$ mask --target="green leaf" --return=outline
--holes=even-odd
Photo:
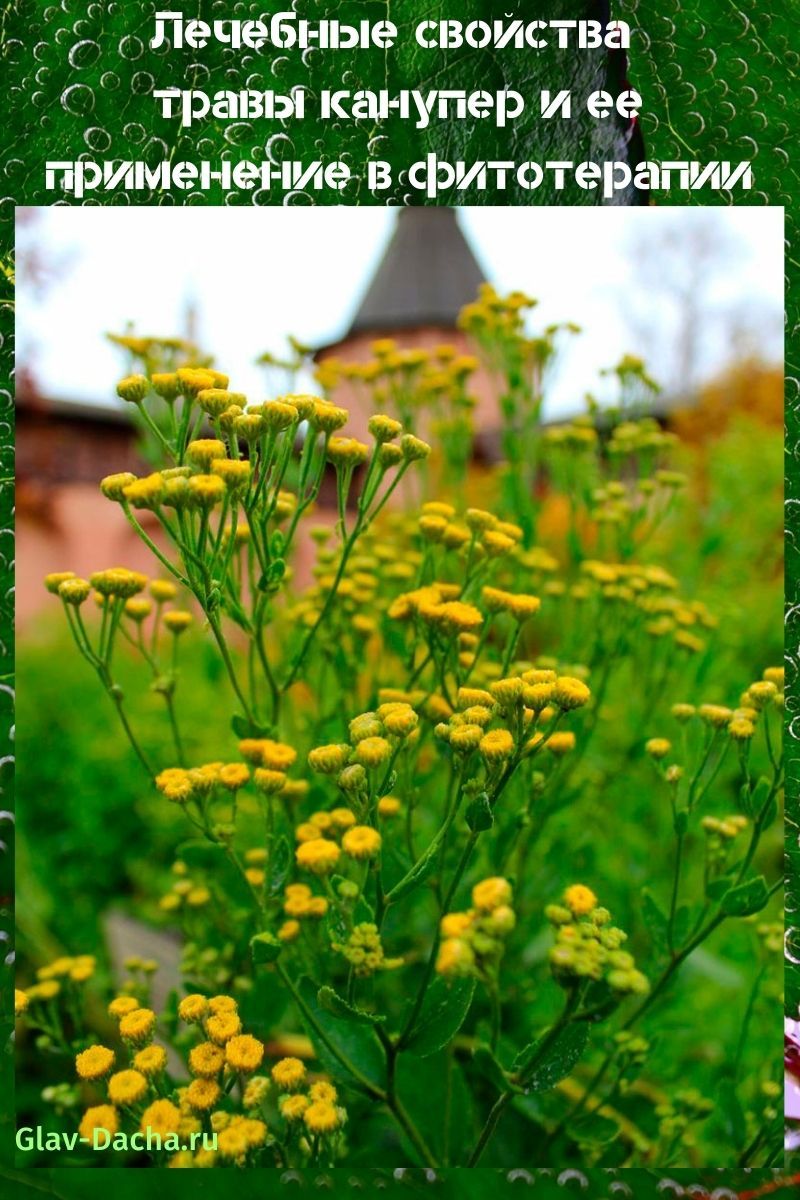
[[[459,979],[448,981],[438,976],[429,987],[417,1021],[406,1043],[407,1052],[418,1057],[425,1057],[434,1053],[449,1043],[461,1027],[468,1013],[472,1000],[475,984],[474,979]]]
[[[761,911],[769,901],[769,892],[764,876],[759,876],[754,879],[741,884],[727,891],[721,899],[720,906],[723,912],[730,916],[744,917]]]
[[[661,948],[667,944],[668,919],[654,898],[649,888],[644,888],[641,893],[642,899],[642,912],[644,923],[650,934],[657,949]]]
[[[272,934],[265,931],[254,936],[250,942],[253,961],[254,965],[260,965],[272,963],[278,958],[283,948],[283,944]]]
[[[569,1126],[569,1134],[578,1144],[597,1147],[609,1144],[618,1136],[620,1131],[617,1122],[596,1112],[582,1118]]]
[[[287,878],[292,862],[291,849],[287,840],[284,836],[280,836],[274,845],[270,854],[269,863],[269,891],[272,896],[280,892]]]
[[[770,784],[766,777],[761,775],[751,793],[745,786],[742,791],[743,806],[746,815],[751,817],[755,814],[759,812],[762,806],[765,802],[770,789]]]
[[[235,714],[231,720],[231,728],[238,738],[258,738],[270,736],[274,731],[272,725],[264,725],[259,723],[254,720],[249,720],[241,714]]]
[[[523,1079],[523,1086],[526,1093],[548,1091],[562,1079],[569,1075],[584,1053],[587,1045],[589,1030],[586,1022],[568,1024],[549,1045],[547,1033],[537,1043],[524,1049],[514,1063],[514,1069]],[[526,1062],[534,1062],[533,1068],[525,1069]]]
[[[731,887],[731,878],[729,873],[725,875],[718,877],[709,881],[706,887],[706,896],[712,900],[718,900],[722,898]]]
[[[473,832],[484,832],[492,827],[494,819],[486,792],[481,792],[466,808],[465,817],[468,828]]]
[[[484,1043],[480,1043],[473,1052],[472,1062],[476,1070],[493,1085],[498,1092],[507,1091],[513,1087],[504,1069],[488,1045]]]
[[[344,999],[331,986],[322,986],[317,993],[317,1000],[320,1007],[338,1019],[368,1025],[375,1025],[385,1021],[385,1016],[368,1012],[353,1006]]]
[[[300,979],[297,988],[302,1001],[301,1015],[309,1037],[314,1045],[317,1056],[325,1069],[336,1079],[368,1094],[371,1086],[383,1089],[385,1085],[385,1055],[372,1027],[360,1023],[343,1021],[321,1006],[318,999],[320,988],[307,975]]]

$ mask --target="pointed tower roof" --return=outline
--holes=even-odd
[[[485,275],[459,226],[455,210],[447,207],[409,207],[401,209],[392,236],[346,336],[367,332],[391,331],[422,326],[455,327],[458,314],[464,305],[474,299],[479,286],[485,279]]]

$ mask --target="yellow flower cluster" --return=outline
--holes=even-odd
[[[341,954],[348,962],[357,977],[369,977],[380,971],[393,970],[403,965],[403,958],[386,958],[378,927],[372,922],[362,922],[355,926],[344,943],[332,943],[332,948]]]
[[[505,941],[515,928],[516,916],[513,907],[513,891],[509,881],[501,877],[490,877],[476,884],[472,890],[472,908],[466,911],[448,913],[442,918],[440,927],[441,941],[436,962],[436,969],[439,974],[449,977],[474,975],[482,979],[496,971],[503,954]]]
[[[622,948],[627,940],[627,934],[610,924],[611,916],[607,909],[599,907],[595,893],[582,883],[567,887],[560,905],[549,905],[545,911],[556,932],[556,941],[549,954],[549,962],[554,977],[564,988],[572,988],[586,982],[604,980],[620,1001],[629,995],[645,995],[649,989],[648,979],[637,969],[633,956]]]

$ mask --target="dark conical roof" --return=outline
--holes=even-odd
[[[410,207],[401,209],[393,234],[351,325],[348,336],[364,332],[388,331],[425,325],[454,327],[459,312],[464,305],[474,299],[479,286],[485,279],[484,273],[461,230],[454,209],[445,207]]]

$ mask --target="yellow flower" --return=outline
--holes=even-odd
[[[547,739],[545,745],[546,749],[552,754],[558,757],[566,754],[570,752],[575,748],[576,742],[574,733],[570,731],[558,731],[551,734]]]
[[[127,599],[143,590],[147,583],[147,578],[143,574],[121,567],[117,567],[94,573],[90,576],[90,582],[92,586],[101,596]]]
[[[523,698],[524,682],[521,677],[511,677],[498,680],[490,684],[490,692],[496,702],[504,708],[511,708]]]
[[[309,1093],[310,1098],[314,1101],[319,1101],[334,1104],[338,1098],[338,1094],[336,1089],[328,1080],[319,1080],[310,1086]]]
[[[339,1113],[332,1103],[324,1101],[315,1101],[306,1108],[303,1114],[303,1119],[309,1131],[315,1133],[326,1134],[334,1132],[340,1125]]]
[[[749,719],[741,717],[735,717],[728,723],[728,731],[732,738],[737,741],[745,741],[751,739],[755,732],[755,726]]]
[[[137,1103],[146,1093],[148,1085],[146,1077],[136,1069],[128,1069],[113,1074],[108,1081],[108,1097],[114,1104],[123,1106]]]
[[[238,1013],[238,1004],[235,998],[228,994],[223,993],[211,997],[208,1002],[209,1010],[212,1014],[217,1015],[225,1013]]]
[[[402,805],[399,799],[393,796],[384,796],[379,799],[377,806],[377,814],[385,819],[390,819],[399,815],[402,810]]]
[[[283,791],[286,781],[286,776],[282,771],[260,767],[255,770],[253,778],[257,787],[267,795],[274,795]]]
[[[246,398],[243,394],[231,392],[226,389],[218,388],[205,388],[197,392],[197,401],[202,409],[213,417],[218,417],[231,406],[235,405],[243,408],[246,403]]]
[[[355,438],[345,437],[331,437],[328,443],[327,454],[329,461],[335,464],[349,467],[361,465],[366,462],[369,456],[369,447]]]
[[[447,938],[440,944],[435,968],[438,973],[445,976],[456,976],[469,975],[475,964],[475,957],[471,946],[463,938]]]
[[[209,510],[222,501],[226,490],[225,483],[218,475],[210,474],[199,474],[191,477],[188,482],[188,499],[193,506],[203,510]]]
[[[297,847],[295,855],[298,866],[302,869],[308,870],[317,875],[325,875],[330,873],[335,867],[340,856],[340,849],[336,843],[323,838],[317,838],[302,843]]]
[[[309,765],[313,771],[323,774],[335,774],[342,770],[347,763],[351,747],[343,744],[331,744],[314,748],[309,752],[308,759]]]
[[[225,1060],[225,1054],[221,1047],[210,1042],[203,1042],[192,1048],[189,1055],[189,1069],[193,1075],[205,1078],[214,1078],[223,1067]]]
[[[190,994],[181,1000],[178,1007],[178,1014],[181,1020],[190,1023],[200,1022],[205,1016],[208,1010],[208,1002],[205,996],[198,994]]]
[[[79,1135],[91,1144],[96,1130],[104,1131],[113,1136],[119,1131],[119,1122],[116,1110],[112,1105],[104,1104],[88,1108],[81,1119],[79,1126]]]
[[[141,1007],[139,1000],[135,997],[131,995],[122,995],[114,998],[109,1004],[108,1009],[109,1015],[118,1019],[132,1012]]]
[[[139,1008],[121,1018],[119,1026],[120,1036],[135,1043],[145,1043],[152,1037],[156,1021],[156,1015],[152,1010],[145,1008]]]
[[[509,881],[501,877],[490,877],[475,885],[472,891],[472,902],[477,909],[486,912],[490,912],[502,905],[510,905],[512,900],[512,889]]]
[[[177,594],[177,588],[173,583],[167,580],[159,579],[153,579],[149,585],[149,591],[154,600],[160,603],[176,599]]]
[[[366,767],[377,768],[387,761],[391,754],[391,744],[384,738],[379,736],[362,738],[357,744],[354,755],[354,759]]]
[[[15,988],[14,993],[14,1006],[15,1016],[21,1016],[27,1010],[29,1003],[28,997],[24,991]]]
[[[156,394],[168,402],[173,402],[181,392],[181,382],[176,372],[169,373],[153,373],[150,379],[151,385]]]
[[[250,1073],[258,1069],[262,1061],[264,1053],[263,1044],[253,1036],[243,1033],[232,1038],[225,1044],[225,1056],[227,1065],[238,1072]]]
[[[286,771],[295,763],[297,756],[297,750],[286,744],[267,739],[261,742],[261,762],[263,766],[274,771]]]
[[[483,534],[482,541],[483,546],[490,557],[498,557],[508,553],[513,550],[516,543],[512,538],[503,533],[493,530],[488,530]]]
[[[461,936],[469,929],[473,922],[473,914],[469,912],[455,912],[446,914],[442,918],[440,924],[440,931],[443,938],[456,938]]]
[[[377,714],[383,722],[386,731],[394,736],[407,737],[418,725],[419,717],[409,703],[397,702],[386,705],[382,705]]]
[[[230,492],[237,492],[248,486],[252,469],[248,460],[214,459],[211,464],[211,474],[219,477]]]
[[[567,907],[574,916],[586,915],[597,907],[597,898],[591,889],[581,884],[574,884],[565,890],[563,898]]]
[[[141,598],[133,598],[126,602],[124,610],[126,615],[131,619],[137,623],[143,622],[152,611],[152,604],[149,599]],[[88,584],[87,586],[87,596],[88,594]]]
[[[296,1057],[285,1057],[278,1062],[271,1068],[271,1076],[274,1082],[282,1091],[296,1092],[305,1082],[306,1070],[304,1063]]]
[[[234,1012],[222,1012],[208,1018],[205,1024],[205,1029],[208,1036],[215,1043],[223,1045],[241,1032],[241,1022],[239,1016]]]
[[[705,723],[715,728],[721,728],[727,725],[733,716],[732,710],[724,706],[712,704],[703,704],[698,709],[698,714]]]
[[[246,785],[250,777],[250,771],[246,765],[238,763],[232,763],[221,766],[219,773],[219,782],[226,790],[235,791]]]
[[[671,749],[671,743],[666,738],[650,738],[645,745],[645,750],[648,755],[654,759],[658,760],[662,759],[668,755]]]
[[[43,583],[50,594],[56,595],[59,593],[59,589],[62,583],[76,578],[76,573],[69,571],[64,572],[57,572],[46,575]]]
[[[300,923],[293,918],[282,923],[277,932],[277,936],[279,940],[285,943],[289,943],[297,939],[301,931]]]
[[[431,452],[431,447],[425,442],[410,434],[404,434],[400,441],[400,449],[405,460],[408,462],[423,460],[429,456]]]
[[[484,734],[479,745],[481,755],[490,763],[500,762],[509,758],[514,752],[514,740],[510,732],[505,729],[497,729]]]
[[[164,616],[164,624],[173,634],[178,635],[183,632],[191,625],[193,618],[191,612],[180,610],[167,612]]]
[[[352,827],[356,822],[356,817],[350,809],[342,807],[338,807],[330,811],[329,815],[332,826],[336,829],[342,831]]]
[[[140,1123],[140,1131],[145,1134],[149,1131],[163,1139],[172,1134],[177,1134],[181,1120],[180,1110],[170,1101],[165,1099],[158,1099],[148,1106],[143,1112]]]
[[[466,687],[459,687],[457,695],[457,706],[459,710],[464,710],[473,706],[482,706],[491,707],[494,703],[494,699],[490,692],[481,689]]]
[[[216,1104],[221,1094],[220,1086],[214,1079],[201,1077],[193,1080],[186,1089],[184,1095],[186,1103],[192,1110],[200,1112],[207,1112]]]
[[[129,376],[119,381],[116,387],[116,392],[119,397],[124,400],[131,403],[138,404],[142,403],[147,394],[149,386],[148,381],[143,375],[138,374]]]
[[[218,1135],[217,1142],[217,1148],[220,1155],[224,1158],[235,1161],[244,1159],[248,1151],[249,1147],[244,1130],[235,1125],[231,1125],[222,1130]]]
[[[106,498],[119,502],[123,501],[125,488],[136,481],[136,477],[133,473],[127,472],[122,472],[109,475],[103,478],[100,482],[100,489],[102,493]]]
[[[575,709],[586,704],[591,696],[590,690],[582,680],[567,676],[559,676],[553,685],[553,700],[561,709],[566,711]]]
[[[257,1118],[247,1117],[235,1117],[230,1124],[243,1133],[249,1147],[253,1148],[262,1145],[266,1139],[267,1127],[265,1123]]]
[[[259,1108],[267,1096],[270,1086],[270,1082],[268,1078],[264,1076],[253,1076],[247,1083],[243,1095],[242,1103],[245,1110],[250,1110]]]
[[[402,431],[402,426],[400,422],[386,415],[380,414],[375,414],[370,419],[368,423],[368,429],[370,434],[374,437],[377,442],[382,443],[388,442],[399,436]]]
[[[327,433],[333,433],[345,424],[350,416],[347,410],[339,408],[322,399],[315,399],[313,406],[308,416],[312,428]]]
[[[350,857],[360,860],[372,859],[379,853],[382,841],[380,833],[369,826],[357,825],[345,832],[342,839],[342,848]]]
[[[536,683],[524,685],[522,696],[523,704],[537,714],[545,709],[553,698],[553,683]]]
[[[148,1077],[160,1074],[167,1066],[167,1056],[166,1051],[163,1047],[156,1045],[151,1045],[137,1052],[133,1059],[133,1066],[144,1075]]]
[[[192,464],[205,470],[209,468],[213,461],[226,459],[226,449],[224,443],[218,439],[199,439],[189,443],[186,449],[186,458]]]
[[[166,480],[161,472],[155,472],[143,478],[137,478],[123,488],[123,499],[135,508],[148,510],[156,508],[164,497]]]
[[[75,1061],[77,1074],[81,1079],[93,1081],[101,1079],[107,1075],[113,1067],[115,1060],[114,1051],[101,1045],[95,1045],[78,1054]]]
[[[58,594],[64,602],[74,607],[78,607],[83,604],[89,596],[91,591],[91,587],[88,581],[78,578],[71,578],[62,582],[58,589]],[[127,603],[133,603],[132,600]]]
[[[279,1108],[282,1115],[287,1122],[293,1122],[301,1119],[311,1102],[307,1096],[302,1094],[293,1094],[282,1097],[279,1102]]]
[[[466,723],[452,727],[445,726],[447,739],[454,751],[461,753],[468,753],[475,749],[481,742],[484,735],[482,726],[474,723]]]

